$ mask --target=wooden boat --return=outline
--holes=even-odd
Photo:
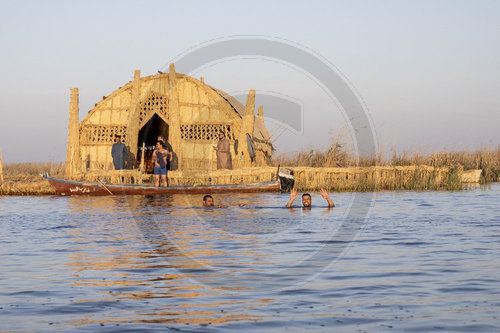
[[[48,175],[40,175],[49,181],[49,183],[55,190],[57,194],[62,195],[144,195],[167,194],[201,194],[224,193],[242,193],[265,192],[276,192],[280,191],[280,177],[275,181],[250,184],[205,185],[193,186],[180,186],[158,187],[151,185],[127,184],[106,184],[102,182],[83,182],[53,178]]]

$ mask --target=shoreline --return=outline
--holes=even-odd
[[[300,191],[318,191],[321,187],[333,192],[367,192],[399,190],[433,190],[437,191],[450,190],[461,190],[470,186],[476,186],[480,184],[481,170],[465,171],[454,168],[439,168],[413,165],[415,166],[381,166],[336,168],[320,167],[316,168],[308,167],[290,167],[295,173],[295,187]],[[247,168],[235,170],[204,172],[170,171],[168,177],[170,185],[211,184],[228,184],[251,183],[269,181],[276,173],[277,168],[273,167]],[[0,196],[36,196],[57,195],[48,182],[39,175],[31,173],[5,177],[0,186]],[[81,175],[80,180],[94,181],[105,179],[110,183],[117,179],[117,171],[103,171]],[[143,175],[144,183],[149,183],[152,179],[152,175]],[[60,169],[53,177],[57,178],[64,178]]]

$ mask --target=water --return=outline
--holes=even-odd
[[[284,194],[216,195],[216,202],[229,204],[248,203],[244,208],[200,209],[201,195],[105,197],[0,197],[0,332],[30,331],[113,332],[157,331],[214,332],[252,331],[257,332],[357,332],[500,331],[500,261],[500,212],[499,207],[500,183],[488,187],[459,192],[380,192],[375,195],[342,193],[332,195],[337,207],[329,210],[321,196],[314,194],[312,211],[283,209],[289,197]],[[372,207],[368,220],[352,212],[360,208]]]

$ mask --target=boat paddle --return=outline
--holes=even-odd
[[[110,192],[108,193],[112,195],[114,194],[104,185],[100,179],[98,179],[98,181],[103,188],[107,190],[106,191]]]

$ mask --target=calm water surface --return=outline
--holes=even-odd
[[[287,194],[215,195],[216,204],[248,203],[244,208],[234,206],[218,209],[200,209],[201,195],[104,197],[0,197],[0,332],[32,331],[111,332],[143,331],[224,332],[244,331],[289,332],[427,332],[431,331],[500,332],[500,208],[500,183],[460,192],[378,192],[373,200],[372,194],[339,193],[332,196],[337,207],[329,211],[319,194],[313,195],[313,211],[283,209],[288,198]],[[352,219],[349,214],[353,206],[373,206],[368,219]]]

